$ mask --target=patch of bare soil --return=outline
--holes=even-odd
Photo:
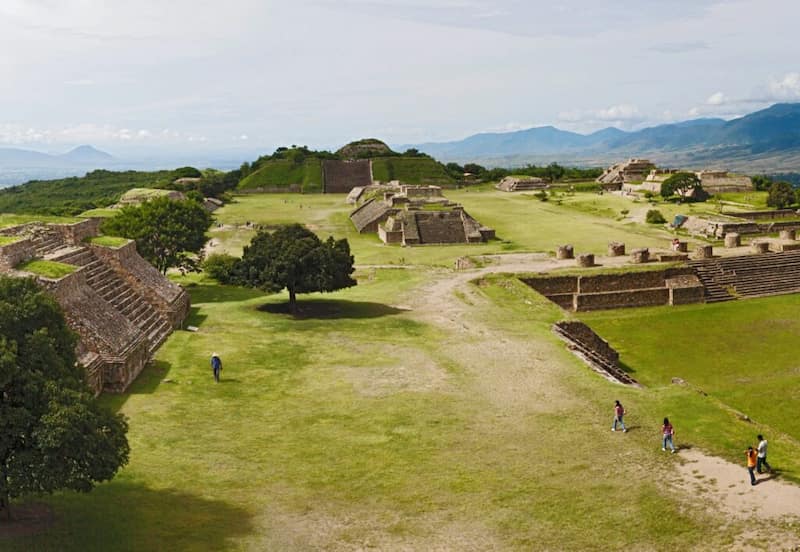
[[[12,505],[10,521],[5,519],[5,512],[0,512],[0,539],[7,538],[21,537],[39,534],[51,526],[54,520],[54,514],[52,508],[48,505],[40,503],[31,503],[22,505]]]
[[[709,507],[721,513],[728,519],[752,522],[747,530],[734,540],[733,550],[800,550],[800,487],[781,481],[779,476],[765,474],[757,475],[758,485],[750,485],[749,477],[742,453],[742,463],[738,465],[695,449],[681,451],[680,456],[686,461],[677,466],[679,474],[676,484],[683,493],[692,499],[702,499]]]
[[[334,508],[324,509],[318,507],[305,513],[269,513],[270,527],[265,533],[271,535],[272,542],[262,543],[274,549],[349,552],[369,550],[416,551],[457,551],[462,552],[500,550],[504,548],[487,527],[477,523],[454,520],[443,514],[432,513],[421,519],[406,519],[398,514],[387,513],[383,507],[357,512],[352,510],[338,511]]]

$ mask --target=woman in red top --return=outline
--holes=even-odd
[[[662,429],[662,451],[666,451],[667,446],[669,446],[672,453],[675,453],[676,451],[673,441],[674,429],[672,425],[667,417],[665,417],[663,422]]]
[[[627,430],[623,420],[623,415],[625,414],[625,410],[620,401],[616,400],[614,408],[614,419],[611,431],[616,431],[617,426],[618,422],[621,426],[623,432],[626,432]]]

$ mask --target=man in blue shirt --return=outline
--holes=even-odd
[[[216,352],[213,352],[211,358],[211,365],[213,372],[214,380],[218,383],[220,379],[220,374],[222,367],[222,363],[220,358]]]

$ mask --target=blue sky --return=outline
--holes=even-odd
[[[258,0],[136,0],[0,0],[0,144],[56,151],[87,142],[120,155],[151,151],[269,151],[282,143],[334,148],[352,139],[373,135],[394,144],[457,139],[476,132],[510,130],[550,124],[583,133],[609,126],[630,129],[694,117],[734,117],[780,101],[800,101],[800,42],[797,37],[800,3],[786,0],[734,1],[637,0],[548,2],[513,0],[300,0],[281,2]]]

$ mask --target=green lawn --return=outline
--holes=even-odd
[[[72,273],[76,270],[75,266],[54,261],[35,259],[23,263],[16,267],[17,270],[28,272],[53,279],[58,279]]]
[[[754,422],[745,438],[752,441],[759,429],[766,435],[772,435],[784,445],[800,443],[800,420],[795,413],[800,395],[800,370],[796,347],[800,324],[797,314],[800,303],[800,295],[789,295],[716,304],[665,308],[631,309],[580,314],[579,318],[586,321],[620,352],[621,360],[642,384],[655,389],[671,386],[672,377],[680,377],[723,405],[749,416]],[[796,454],[790,470],[792,479],[800,480]],[[781,463],[787,463],[786,448],[775,447],[775,456],[780,455]],[[739,448],[728,450],[729,456],[738,458]],[[683,415],[693,420],[695,413],[684,411]],[[724,431],[716,441],[724,441]]]
[[[77,222],[81,219],[76,218],[45,215],[32,215],[20,214],[0,213],[0,227],[5,227],[18,225],[36,221],[41,222],[66,223],[72,223]]]
[[[451,266],[458,257],[509,252],[536,252],[553,251],[558,244],[572,243],[577,251],[604,254],[609,241],[625,241],[629,248],[646,247],[666,249],[672,236],[661,228],[635,223],[621,224],[608,217],[549,202],[541,202],[528,194],[513,194],[497,191],[487,187],[446,190],[446,197],[464,205],[465,209],[481,223],[496,229],[498,239],[486,244],[406,247],[384,245],[375,234],[357,234],[348,217],[353,207],[345,203],[343,195],[258,194],[237,196],[234,201],[215,213],[216,220],[227,227],[212,230],[208,236],[218,238],[221,244],[218,250],[238,255],[253,233],[243,225],[248,221],[269,225],[303,222],[324,238],[328,235],[348,239],[359,264],[383,264]],[[588,202],[599,195],[579,192],[575,197],[585,197]],[[238,225],[240,230],[232,229]]]
[[[698,504],[688,504],[659,483],[659,473],[670,468],[646,426],[656,423],[642,405],[651,401],[642,392],[620,388],[597,377],[567,352],[548,327],[560,312],[522,285],[498,280],[451,299],[471,305],[471,313],[515,343],[536,342],[545,366],[558,366],[562,375],[542,381],[555,392],[546,403],[522,393],[516,406],[496,402],[484,384],[482,368],[460,354],[463,347],[480,347],[482,336],[436,328],[402,306],[428,278],[442,277],[438,272],[397,269],[360,271],[358,288],[303,299],[299,320],[282,313],[284,295],[267,298],[254,291],[220,287],[195,276],[190,279],[193,307],[188,323],[199,327],[198,333],[176,332],[126,396],[105,396],[103,401],[130,417],[131,462],[115,480],[86,495],[63,493],[47,500],[56,509],[57,521],[46,534],[0,542],[33,550],[221,550],[354,549],[369,543],[377,549],[462,548],[524,550],[587,550],[602,542],[605,550],[687,548],[700,541],[719,547],[729,543],[736,522],[723,527]],[[608,431],[608,404],[620,397],[638,413],[640,428],[619,439]],[[214,385],[207,361],[212,350],[223,357],[222,383]]]
[[[113,236],[95,236],[88,240],[91,244],[115,248],[125,245],[131,241],[130,239]]]

